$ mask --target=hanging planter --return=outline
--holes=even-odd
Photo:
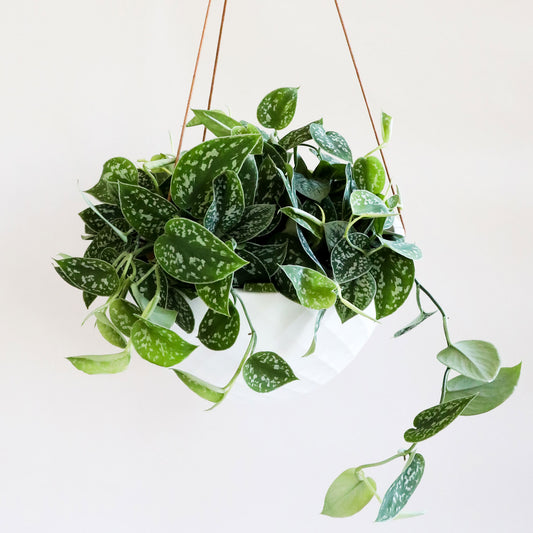
[[[282,87],[268,94],[257,107],[257,124],[236,119],[216,110],[196,110],[187,125],[204,127],[215,137],[181,153],[182,134],[177,157],[161,153],[138,165],[120,156],[105,162],[100,180],[83,195],[89,207],[80,213],[89,245],[83,257],[59,256],[55,270],[69,284],[82,291],[84,301],[102,336],[118,349],[112,354],[69,357],[74,367],[88,374],[124,372],[135,352],[146,361],[174,372],[181,383],[215,408],[232,392],[262,396],[309,391],[341,372],[369,338],[378,322],[398,310],[415,288],[420,315],[395,335],[404,335],[438,312],[442,318],[446,345],[436,358],[445,366],[439,404],[421,412],[403,436],[409,447],[382,461],[349,469],[336,478],[326,494],[323,513],[335,517],[352,516],[377,495],[376,483],[366,474],[371,468],[402,457],[408,461],[381,501],[377,521],[397,518],[420,481],[425,461],[415,446],[441,431],[460,415],[475,415],[491,410],[508,398],[519,380],[520,365],[504,369],[494,345],[481,340],[451,341],[445,312],[431,294],[415,279],[415,261],[421,258],[420,248],[406,240],[401,225],[401,202],[388,178],[387,168],[374,154],[390,140],[391,117],[382,114],[382,143],[370,153],[357,158],[342,135],[325,129],[321,119],[280,135],[292,122],[296,110],[298,89]],[[424,296],[436,310],[429,312],[422,306]]]

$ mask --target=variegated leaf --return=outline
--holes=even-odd
[[[386,180],[386,176],[384,168],[380,160],[372,155],[355,160],[353,171],[353,176],[358,188],[367,190],[374,194],[380,194],[385,186]]]
[[[233,280],[233,274],[231,274],[223,279],[214,283],[199,285],[196,288],[198,295],[209,308],[218,313],[229,316],[229,298]]]
[[[279,142],[280,145],[287,150],[293,149],[301,144],[306,142],[312,139],[312,136],[310,132],[310,126],[315,123],[322,125],[324,120],[320,119],[286,134]]]
[[[285,207],[280,209],[280,211],[298,224],[305,229],[309,231],[314,235],[319,238],[323,235],[324,225],[321,220],[318,219],[312,215],[301,209],[296,208],[292,207]]]
[[[120,332],[128,337],[131,337],[131,330],[136,321],[139,319],[141,312],[137,306],[123,299],[116,299],[109,305],[109,313],[111,321]]]
[[[225,395],[224,389],[209,383],[186,372],[177,369],[173,369],[176,374],[179,378],[189,389],[202,398],[211,402],[217,403],[223,400]]]
[[[270,392],[288,383],[298,379],[287,362],[274,352],[265,351],[255,353],[247,360],[243,368],[243,378],[247,385],[253,390],[260,393],[265,393]]]
[[[128,367],[130,360],[130,354],[129,349],[115,354],[97,355],[79,356],[66,358],[72,363],[74,367],[83,372],[90,375],[99,374],[115,374],[123,371]]]
[[[120,348],[126,348],[127,343],[121,333],[107,317],[104,312],[95,312],[96,320],[96,326],[103,338],[113,345]]]
[[[354,190],[350,197],[350,202],[353,214],[357,216],[368,218],[378,218],[391,216],[391,212],[383,201],[377,195],[365,190]]]
[[[100,296],[109,296],[115,293],[119,287],[119,278],[114,268],[108,263],[99,259],[72,257],[71,258],[61,259],[56,261],[59,267],[70,281],[77,287],[86,292]]]
[[[239,172],[239,177],[242,186],[244,197],[246,207],[247,206],[254,204],[255,200],[258,183],[258,168],[255,159],[251,154],[245,160]]]
[[[331,264],[335,278],[340,283],[346,283],[360,277],[369,272],[371,265],[370,261],[363,252],[356,248],[346,239],[341,238],[331,252]]]
[[[340,284],[341,292],[343,298],[351,303],[360,310],[366,309],[370,304],[374,298],[377,288],[376,283],[373,277],[369,272],[362,276],[344,284]],[[337,313],[342,323],[344,323],[358,314],[347,307],[339,300],[335,304]]]
[[[97,215],[93,209],[88,208],[80,212],[79,215],[85,224],[85,229],[86,233],[95,235],[108,226],[103,218],[110,222],[122,217],[122,213],[120,207],[116,205],[103,203],[93,207],[100,213],[101,217]]]
[[[329,250],[331,251],[341,239],[343,239],[346,229],[348,223],[344,221],[339,221],[335,221],[327,222],[324,226],[326,242]]]
[[[303,306],[318,310],[331,307],[335,302],[337,298],[336,291],[337,287],[334,281],[312,269],[295,265],[286,265],[280,267],[294,286],[300,302]]]
[[[422,252],[418,246],[412,243],[406,243],[403,239],[399,240],[389,240],[382,237],[379,237],[381,244],[389,248],[398,254],[403,256],[409,259],[416,260],[420,259],[422,256]]]
[[[278,168],[270,156],[266,156],[263,160],[259,168],[259,174],[257,192],[257,197],[262,203],[269,204],[273,204],[277,202],[283,193],[285,186],[279,172]]]
[[[260,234],[269,227],[274,217],[276,210],[276,206],[269,204],[257,204],[246,206],[239,224],[238,227],[232,229],[227,235],[240,243],[250,240]]]
[[[287,242],[282,243],[263,245],[252,243],[246,243],[242,246],[245,250],[255,255],[259,259],[266,269],[269,276],[273,276],[277,271],[285,259],[287,252]]]
[[[294,116],[297,104],[298,88],[288,88],[280,88],[273,91],[263,98],[257,109],[257,118],[260,124],[265,127],[280,130],[286,128],[290,123]]]
[[[175,311],[176,313],[175,323],[186,332],[190,333],[193,331],[195,323],[195,317],[189,304],[183,295],[174,287],[168,287],[168,292],[167,297],[166,308]]]
[[[351,163],[353,159],[350,148],[344,137],[337,133],[332,131],[326,132],[322,125],[314,123],[310,125],[310,131],[314,141],[316,142],[320,149],[344,161]]]
[[[198,337],[201,342],[207,347],[213,350],[225,350],[231,347],[235,342],[239,334],[240,326],[240,316],[238,311],[231,301],[229,304],[229,316],[226,316],[209,309],[206,313],[199,326]]]

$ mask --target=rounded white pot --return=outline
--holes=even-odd
[[[246,385],[241,375],[233,387],[232,395],[249,398],[266,398],[270,397],[285,398],[296,394],[309,392],[328,382],[346,368],[371,336],[376,324],[367,318],[356,316],[343,325],[334,308],[328,309],[323,317],[318,334],[316,349],[312,355],[303,357],[312,342],[316,316],[318,312],[295,303],[278,293],[255,293],[238,291],[245,304],[258,336],[256,351],[273,351],[285,359],[299,379],[284,386],[270,393],[262,394],[255,392]],[[198,298],[190,302],[196,319],[196,327],[193,333],[185,337],[190,341],[200,345],[180,364],[179,368],[215,385],[222,386],[227,383],[240,363],[249,341],[249,327],[240,305],[237,303],[241,319],[241,330],[237,341],[228,351],[212,351],[201,345],[196,337],[198,326],[207,309],[206,305]],[[374,313],[372,304],[365,311],[370,314]]]

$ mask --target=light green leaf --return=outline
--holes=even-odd
[[[152,310],[148,318],[149,318],[150,322],[165,328],[171,328],[177,317],[177,311],[166,309],[157,305]],[[137,285],[133,284],[129,287],[133,297],[143,312],[150,303],[150,302],[140,291]]]
[[[86,292],[100,296],[110,296],[119,288],[119,278],[114,268],[107,262],[97,259],[87,258],[71,257],[64,259],[56,260],[59,267],[68,279],[77,287]]]
[[[433,436],[445,428],[455,420],[463,411],[475,396],[469,396],[437,405],[423,411],[416,416],[413,423],[415,427],[408,430],[404,433],[404,439],[408,442],[419,442],[427,439]]]
[[[274,352],[265,351],[253,354],[246,362],[243,368],[243,377],[247,385],[253,390],[260,393],[266,393],[274,390],[288,383],[298,379],[286,361]]]
[[[207,141],[186,152],[179,160],[172,177],[171,188],[172,198],[176,204],[198,218],[203,218],[212,200],[212,183],[216,176],[228,171],[239,172],[246,158],[251,152],[259,140],[259,135],[246,135],[223,137]]]
[[[364,253],[354,247],[347,239],[341,238],[331,252],[331,264],[335,278],[340,283],[347,283],[366,274],[371,269],[371,263]]]
[[[353,159],[350,148],[344,137],[337,133],[332,131],[326,132],[322,125],[315,123],[310,125],[310,132],[314,141],[316,142],[320,149],[340,159],[351,163]]]
[[[115,374],[123,371],[128,367],[130,360],[130,356],[129,349],[116,354],[94,355],[71,357],[66,358],[73,364],[74,367],[83,372],[90,375],[99,374]]]
[[[244,197],[246,207],[247,206],[254,204],[258,183],[258,168],[255,159],[251,154],[245,160],[239,172],[239,177],[242,186]]]
[[[319,238],[323,235],[324,225],[321,220],[318,219],[312,215],[301,209],[296,208],[292,207],[285,207],[280,209],[281,212],[293,220],[298,224],[309,231],[314,235]]]
[[[269,227],[274,217],[276,210],[276,206],[269,204],[257,204],[246,206],[242,217],[238,227],[232,229],[227,235],[240,243],[250,240],[260,234]]]
[[[410,331],[422,323],[428,318],[433,315],[436,311],[429,313],[423,311],[412,321],[408,325],[401,329],[397,331],[394,335],[395,338],[399,337]]]
[[[113,345],[120,348],[126,348],[127,343],[121,333],[107,317],[104,312],[95,312],[96,320],[96,326],[103,338]]]
[[[380,160],[373,156],[367,156],[369,157],[358,158],[354,164],[353,173],[354,179],[359,189],[365,189],[375,194],[379,194],[382,192],[386,182],[386,174],[383,166]]]
[[[356,190],[351,193],[350,200],[352,211],[354,215],[369,218],[378,218],[391,216],[391,212],[381,198],[370,192],[365,190]]]
[[[209,308],[218,313],[229,316],[229,297],[233,280],[233,274],[230,275],[219,281],[213,283],[200,285],[196,286],[197,294]]]
[[[312,139],[312,136],[310,132],[310,125],[314,123],[322,125],[324,120],[320,119],[309,124],[291,132],[284,136],[279,142],[280,145],[287,150],[293,149],[299,145],[308,141]]]
[[[177,218],[169,221],[165,227],[165,234],[158,238],[154,246],[154,252],[158,262],[168,274],[181,281],[195,284],[210,283],[223,279],[247,263],[237,255],[223,242],[198,223],[184,218]]]
[[[437,355],[437,359],[446,366],[458,372],[464,376],[470,378],[484,382],[490,382],[496,377],[500,368],[501,362],[499,355],[495,347],[490,343],[478,340],[459,341],[444,349]]]
[[[218,403],[224,399],[225,393],[224,389],[211,384],[186,372],[176,369],[172,369],[183,383],[192,391],[202,398],[214,403]]]
[[[213,134],[218,137],[230,136],[232,129],[237,126],[241,126],[240,122],[230,117],[222,111],[214,110],[204,110],[192,109],[195,116],[192,120],[187,123],[187,127],[202,125],[206,127]]]
[[[351,303],[360,310],[366,309],[372,301],[376,293],[377,288],[376,283],[373,277],[369,272],[347,283],[340,284],[341,292],[343,298]],[[347,307],[339,300],[336,300],[335,307],[338,315],[342,323],[344,323],[358,314]]]
[[[335,304],[337,297],[336,291],[337,287],[334,281],[314,270],[305,267],[294,265],[286,265],[280,267],[292,283],[298,296],[300,302],[303,306],[319,310],[328,308]]]
[[[165,224],[168,220],[178,215],[178,211],[174,205],[159,195],[139,186],[127,184],[119,184],[118,189],[121,209],[127,222],[143,237],[150,241],[154,241],[157,237],[163,233]]]
[[[423,456],[417,453],[407,465],[398,478],[394,481],[385,494],[379,510],[376,522],[383,522],[391,519],[397,516],[399,512],[403,509],[418,486],[422,478],[425,466],[425,462]]]
[[[393,209],[397,207],[399,205],[400,201],[400,196],[397,194],[395,194],[386,199],[385,202],[389,209]]]
[[[333,482],[326,493],[322,514],[332,517],[348,517],[353,515],[362,510],[372,500],[376,488],[376,484],[374,480],[365,476],[362,471],[357,471],[354,467],[342,472]]]
[[[381,118],[381,126],[383,143],[388,143],[390,140],[391,131],[392,127],[392,117],[386,113],[382,111]]]
[[[230,300],[229,305],[229,317],[216,312],[211,309],[207,311],[199,326],[198,337],[201,342],[207,347],[213,350],[225,350],[231,347],[235,342],[239,334],[240,328],[240,316],[234,304]]]
[[[312,341],[307,351],[302,357],[306,357],[312,355],[316,350],[317,341],[319,329],[323,318],[326,312],[326,309],[322,309],[318,311],[316,316],[314,328]]]
[[[410,292],[414,282],[415,274],[415,270],[413,261],[397,254],[391,250],[384,248],[371,255],[373,264],[372,269],[372,274],[376,281],[377,285],[377,290],[375,298],[376,312],[376,317],[378,320],[391,314],[397,310],[406,300]]]
[[[398,254],[403,256],[409,259],[416,260],[420,259],[422,256],[422,252],[418,246],[412,243],[406,243],[403,239],[399,240],[389,240],[379,236],[378,237],[383,246],[385,246],[389,248]]]
[[[513,367],[509,367],[501,368],[497,376],[492,382],[488,383],[462,376],[458,376],[450,380],[447,385],[444,401],[449,401],[468,396],[475,395],[475,397],[461,413],[462,416],[469,416],[481,414],[489,411],[501,405],[513,392],[518,382],[521,371],[521,363]]]
[[[257,119],[263,127],[279,130],[286,128],[293,119],[296,109],[298,92],[298,88],[280,88],[273,91],[263,98],[257,109]]]
[[[109,307],[109,314],[112,322],[119,331],[128,337],[131,337],[131,330],[133,326],[138,319],[141,313],[140,309],[135,305],[123,299],[117,299],[112,302]]]
[[[214,196],[213,201],[208,209],[204,219],[204,226],[213,233],[222,235],[226,233],[239,223],[243,214],[245,205],[244,194],[240,180],[236,173],[229,171],[217,177],[213,182],[213,186]]]
[[[132,329],[131,340],[135,349],[140,356],[151,363],[161,366],[166,367],[174,366],[184,360],[197,346],[190,344],[173,331],[154,324],[145,319],[139,319],[134,325]]]

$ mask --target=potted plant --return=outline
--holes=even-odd
[[[294,88],[280,88],[268,94],[258,106],[257,117],[260,127],[236,120],[221,111],[195,110],[190,126],[205,126],[215,137],[176,157],[159,154],[137,166],[121,156],[105,162],[99,182],[86,192],[98,201],[96,205],[84,194],[89,207],[80,213],[89,245],[83,257],[58,256],[55,269],[64,280],[83,292],[83,299],[102,336],[119,349],[115,354],[69,357],[74,367],[89,374],[116,373],[127,369],[133,350],[150,363],[171,369],[189,389],[216,407],[225,399],[240,378],[256,393],[269,393],[298,380],[299,374],[279,350],[256,350],[262,317],[248,311],[247,300],[266,303],[262,315],[283,313],[284,306],[300,309],[313,322],[309,348],[298,356],[302,369],[318,355],[317,340],[323,321],[336,321],[334,335],[353,335],[352,324],[366,324],[353,340],[359,349],[377,322],[398,310],[414,288],[420,314],[395,336],[406,334],[437,312],[442,319],[446,344],[436,358],[445,366],[439,404],[420,412],[403,437],[409,445],[387,459],[347,470],[337,477],[326,494],[323,514],[337,517],[354,515],[376,496],[381,503],[376,520],[382,521],[397,517],[422,478],[425,462],[416,445],[447,427],[458,416],[488,412],[509,397],[518,381],[521,365],[505,369],[493,344],[478,340],[453,341],[448,331],[446,313],[427,289],[416,280],[414,263],[422,256],[418,247],[405,239],[396,221],[400,213],[400,197],[391,193],[382,164],[372,152],[355,160],[346,140],[338,133],[325,130],[321,119],[280,136],[294,118],[298,91]],[[241,322],[245,324],[246,349],[229,358],[231,373],[225,383],[213,381],[198,373],[184,370],[185,363],[194,361],[199,343],[209,350],[230,352],[240,337]],[[381,500],[367,471],[371,468],[402,457],[407,463]],[[391,117],[382,114],[383,144],[390,140]],[[288,326],[287,331],[268,332],[266,343],[285,333],[292,337],[300,332]],[[435,308],[428,312],[424,299]],[[224,361],[224,354],[210,360]]]

